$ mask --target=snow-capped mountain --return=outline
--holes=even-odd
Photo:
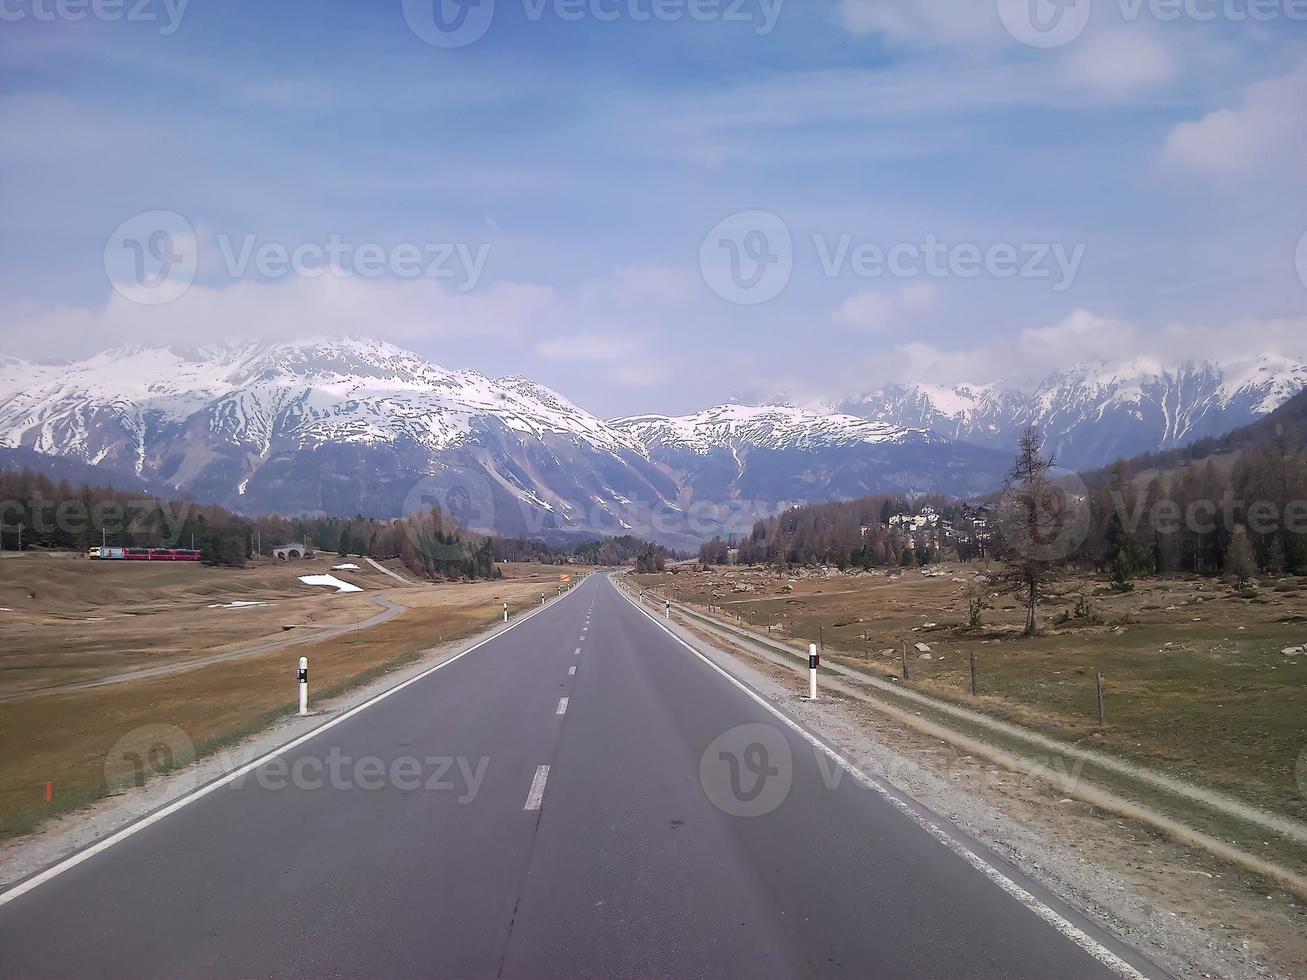
[[[930,489],[963,496],[995,488],[1007,463],[1002,454],[957,442],[930,432],[837,413],[822,413],[789,406],[724,405],[684,417],[645,415],[613,420],[613,427],[640,444],[650,460],[679,485],[683,505],[713,500],[727,507],[746,531],[752,519],[796,503],[853,498],[883,492],[908,493]]]
[[[367,340],[322,341],[291,344],[252,344],[185,349],[128,348],[112,350],[74,364],[52,365],[13,361],[0,365],[0,444],[82,461],[247,511],[362,513],[386,517],[440,503],[473,526],[522,533],[565,527],[620,526],[632,500],[659,507],[677,492],[625,435],[548,389],[521,378],[491,379],[474,372],[445,370],[393,345]]]
[[[1046,444],[1061,465],[1076,469],[1099,467],[1122,457],[1184,445],[1204,437],[1222,434],[1267,414],[1307,386],[1307,365],[1297,359],[1267,354],[1241,361],[1188,363],[1172,368],[1147,358],[1120,364],[1088,363],[1053,374],[1030,391],[999,383],[948,387],[919,384],[893,384],[835,405],[838,411],[895,426],[925,428],[948,438],[1005,450],[1011,449],[1022,427],[1033,422],[1045,433]]]
[[[155,487],[250,512],[365,514],[384,518],[439,504],[469,526],[516,535],[575,531],[635,532],[672,541],[694,535],[685,530],[688,507],[730,505],[732,514],[749,521],[787,504],[874,492],[937,489],[958,493],[991,488],[999,472],[986,453],[931,434],[860,419],[784,408],[729,406],[684,419],[649,416],[607,423],[532,380],[442,368],[393,345],[371,340],[317,340],[297,343],[215,345],[201,348],[120,348],[65,365],[0,360],[0,446],[32,458],[55,457],[119,476],[124,485]]]
[[[820,413],[783,405],[755,406],[728,404],[683,417],[656,415],[633,416],[614,420],[611,425],[647,448],[686,449],[700,454],[723,448],[819,449],[862,444],[873,445],[924,437],[927,433],[902,428],[883,421],[865,419],[839,413]]]

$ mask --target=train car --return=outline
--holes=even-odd
[[[197,562],[201,560],[202,555],[199,550],[185,549],[133,548],[127,548],[123,556],[126,560],[145,561],[190,561]]]
[[[87,558],[103,560],[158,561],[181,561],[198,562],[202,560],[202,552],[195,549],[134,548],[100,547],[88,549]]]

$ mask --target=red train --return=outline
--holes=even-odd
[[[203,554],[198,550],[186,549],[139,548],[123,548],[105,547],[103,548],[91,548],[88,552],[88,557],[95,559],[108,560],[157,561],[187,561],[200,562]]]

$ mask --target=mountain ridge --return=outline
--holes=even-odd
[[[375,340],[314,338],[302,342],[112,349],[78,362],[57,364],[10,361],[0,365],[0,446],[79,462],[102,470],[134,474],[141,482],[247,512],[360,514],[385,518],[439,504],[470,528],[516,534],[646,531],[656,513],[668,527],[662,540],[690,540],[699,535],[686,527],[692,507],[703,513],[707,530],[718,510],[743,523],[795,502],[876,491],[913,492],[943,485],[952,492],[971,492],[997,479],[998,456],[918,431],[865,420],[788,409],[724,407],[701,414],[722,438],[681,459],[668,456],[674,439],[653,439],[641,424],[605,422],[546,386],[520,375],[494,379],[473,371],[445,369],[397,346]]]
[[[899,382],[835,402],[831,409],[896,425],[927,428],[946,437],[994,448],[1012,446],[1021,429],[1032,423],[1044,433],[1047,447],[1067,468],[1084,469],[1106,465],[1118,458],[1173,448],[1249,424],[1278,407],[1307,385],[1307,362],[1273,353],[1223,361],[1189,360],[1169,368],[1154,358],[1137,358],[1120,362],[1088,361],[1052,373],[1027,390],[998,380],[984,384],[935,385]]]
[[[492,378],[474,371],[448,369],[393,344],[367,338],[312,338],[305,341],[111,349],[76,362],[52,363],[0,358],[0,446],[32,459],[57,458],[247,512],[360,514],[388,518],[439,503],[470,528],[512,534],[643,532],[666,541],[685,541],[721,530],[746,530],[750,521],[794,504],[853,498],[876,493],[973,495],[993,490],[1007,467],[1015,434],[1029,420],[1049,423],[1049,446],[1068,467],[1067,447],[1090,457],[1143,441],[1177,439],[1223,418],[1258,417],[1307,376],[1300,363],[1263,354],[1237,370],[1197,364],[1168,371],[1157,364],[1077,365],[1026,394],[1003,385],[891,386],[856,400],[860,414],[778,405],[725,404],[683,416],[649,414],[602,420],[547,386],[521,375]],[[666,533],[647,529],[656,514],[666,520]],[[704,517],[700,531],[688,528],[695,515]]]

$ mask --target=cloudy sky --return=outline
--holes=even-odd
[[[693,410],[741,394],[833,399],[896,378],[942,382],[1025,381],[1084,357],[1307,354],[1307,2],[1292,0],[938,0],[378,0],[369,3],[213,0],[5,0],[0,26],[0,354],[70,357],[113,345],[345,333],[389,338],[448,366],[536,377],[599,414]]]

